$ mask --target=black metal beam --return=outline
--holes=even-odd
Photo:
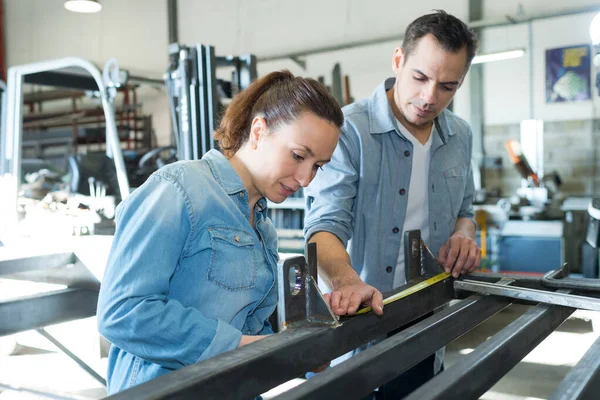
[[[169,44],[178,43],[178,15],[177,0],[168,0],[167,5],[168,27],[168,36]]]
[[[583,400],[585,399],[594,400],[598,398],[600,391],[600,337],[594,343],[579,362],[567,375],[549,398],[549,400]]]
[[[428,313],[452,299],[453,293],[452,279],[447,279],[420,291],[400,301],[387,305],[384,310],[384,315],[380,317],[372,313],[342,319],[341,327],[333,328],[320,326],[297,329],[290,329],[254,343],[165,375],[110,397],[112,399],[150,399],[183,398],[228,399],[251,398],[267,391],[281,383],[296,377],[396,328],[404,325]],[[405,289],[401,287],[397,291]]]
[[[524,314],[449,368],[419,388],[406,398],[410,400],[435,399],[471,399],[478,398],[500,379],[545,338],[551,333],[571,315],[575,309],[566,307],[545,305],[541,304],[529,310]]]
[[[57,291],[3,301],[0,301],[0,337],[28,330],[35,329],[67,321],[89,317],[95,315],[98,296],[98,292],[84,289],[66,289]]]
[[[24,76],[24,82],[26,83],[43,85],[61,87],[75,89],[97,91],[99,90],[98,86],[94,78],[89,75],[83,75],[70,73],[54,72],[40,72],[38,73],[28,74]]]
[[[502,279],[514,279],[515,283],[511,284],[511,286],[515,286],[536,289],[544,289],[544,287],[541,283],[541,277],[537,277],[529,275],[499,273],[498,273],[476,272],[468,274],[465,278],[479,281],[484,282],[492,283],[496,283]]]
[[[471,297],[404,330],[333,368],[321,373],[293,389],[277,397],[278,400],[306,399],[361,398],[407,370],[453,340],[465,333],[509,305],[510,301],[504,298],[472,296]]]

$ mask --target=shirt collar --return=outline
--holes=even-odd
[[[215,179],[228,195],[234,195],[243,192],[247,195],[247,192],[239,176],[229,161],[219,150],[212,149],[201,158],[208,164]],[[265,214],[267,209],[267,200],[262,196],[257,202],[255,207],[261,214]]]
[[[391,89],[395,82],[395,78],[388,78],[377,87],[369,99],[368,103],[369,111],[369,128],[371,134],[379,134],[388,133],[396,130],[396,120],[391,108],[386,94],[387,90]],[[451,136],[455,134],[449,128],[447,117],[448,110],[444,110],[438,115],[434,121],[435,126],[442,142],[447,143],[449,134]]]
[[[214,149],[212,149],[203,155],[202,159],[208,164],[215,179],[227,194],[232,195],[246,190],[239,176],[229,161],[222,153]]]

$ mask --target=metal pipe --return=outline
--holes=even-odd
[[[168,34],[169,44],[178,43],[178,15],[177,0],[168,0],[167,6],[168,16]]]
[[[558,306],[551,306],[543,304],[531,309],[491,338],[480,345],[472,352],[461,359],[445,371],[435,377],[408,396],[407,400],[436,399],[469,399],[478,398],[519,362],[525,356],[569,317],[576,309]]]
[[[600,292],[600,279],[591,279],[587,278],[583,279],[567,278],[569,271],[567,263],[560,269],[547,272],[541,279],[542,285],[553,288],[562,289],[568,289],[589,291]]]
[[[343,50],[394,41],[401,44],[403,38],[401,34],[395,35],[384,36],[371,39],[354,41],[339,45],[335,45],[319,47],[287,53],[268,55],[256,58],[259,61],[270,61],[290,58],[294,58]],[[502,18],[472,21],[467,24],[472,28],[485,28],[512,25],[538,20],[592,12],[597,12],[600,8],[597,6],[590,6],[580,7],[564,10],[558,12],[542,13],[529,17],[523,18],[507,15]]]
[[[8,90],[9,90],[7,117],[7,138],[10,142],[11,150],[7,149],[7,155],[13,166],[10,172],[16,178],[13,183],[15,196],[9,195],[14,198],[11,205],[15,209],[8,211],[14,214],[12,218],[16,220],[16,197],[20,184],[21,162],[22,118],[22,89],[24,76],[42,72],[77,67],[83,69],[92,76],[102,94],[102,101],[106,124],[106,130],[107,152],[111,152],[115,166],[122,200],[129,196],[129,184],[123,159],[118,136],[116,130],[113,105],[109,103],[106,93],[106,89],[99,71],[93,64],[88,61],[74,57],[65,57],[65,58],[17,66],[9,68]]]
[[[484,294],[501,296],[533,302],[544,303],[595,311],[600,311],[600,299],[586,296],[582,296],[532,289],[526,288],[510,287],[488,283],[484,283],[468,280],[457,281],[454,284],[455,289]]]
[[[74,361],[83,369],[97,381],[101,383],[104,386],[106,386],[106,380],[87,364],[83,360],[78,357],[61,343],[46,331],[42,328],[35,330],[44,337],[70,358]]]
[[[277,397],[276,400],[323,399],[342,398],[346,399],[362,397],[404,372],[433,353],[437,350],[481,323],[510,304],[510,300],[494,297],[482,297],[475,295],[404,330],[342,363],[321,373],[293,389]]]

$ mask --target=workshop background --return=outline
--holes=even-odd
[[[128,190],[134,190],[154,170],[174,160],[201,156],[202,149],[186,148],[180,106],[186,90],[181,73],[200,49],[213,55],[204,59],[216,94],[201,86],[195,93],[211,105],[208,118],[199,108],[199,138],[210,149],[210,132],[217,122],[218,111],[254,77],[286,68],[295,74],[322,80],[342,105],[368,96],[383,79],[392,75],[391,58],[409,22],[434,9],[443,9],[475,27],[481,40],[478,56],[450,108],[471,125],[473,132],[473,163],[476,191],[475,203],[479,242],[484,252],[483,271],[516,272],[539,276],[568,262],[575,277],[598,278],[600,201],[593,202],[600,194],[600,29],[591,23],[600,11],[600,2],[583,0],[458,0],[406,2],[387,0],[307,0],[301,1],[251,0],[194,1],[190,0],[96,0],[97,13],[69,12],[65,0],[5,0],[0,3],[0,72],[2,76],[3,139],[0,144],[2,174],[20,172],[16,181],[0,180],[0,278],[4,260],[66,248],[77,239],[77,255],[94,278],[100,282],[114,226],[114,208],[124,188],[116,173],[105,176],[100,158],[113,145],[122,151],[122,172],[128,176]],[[48,328],[0,334],[0,400],[30,398],[104,398],[107,343],[97,333],[95,317],[85,313]],[[547,399],[600,334],[600,318],[595,311],[577,311],[481,398],[490,399]],[[72,56],[91,62],[102,75],[109,60],[115,59],[121,74],[112,80],[117,135],[112,139],[107,133],[109,123],[97,92],[79,81],[79,75],[31,74],[11,93],[9,67],[21,66],[19,73],[27,74],[27,66]],[[301,196],[271,205],[270,215],[279,232],[279,249],[282,257],[303,252],[302,230],[304,202]],[[528,309],[513,305],[447,346],[446,369]],[[0,280],[0,307],[17,298],[65,288],[69,284],[22,278]],[[7,155],[14,143],[21,144],[22,154],[18,170]],[[264,395],[265,400],[303,381],[298,378]],[[71,198],[77,194],[76,212],[56,192]],[[62,345],[79,358],[79,363],[66,355]],[[22,122],[18,137],[10,128]],[[14,104],[19,100],[25,104],[21,113]]]

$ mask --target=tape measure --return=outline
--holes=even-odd
[[[408,296],[428,287],[434,284],[444,280],[449,277],[451,277],[451,273],[443,272],[417,284],[395,294],[383,300],[383,304],[386,305]],[[357,311],[355,315],[365,314],[373,309],[370,307],[366,307]]]

